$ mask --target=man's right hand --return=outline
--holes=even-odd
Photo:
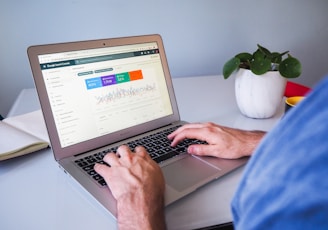
[[[208,122],[210,123],[195,123],[187,124],[181,127],[169,135],[168,136],[169,139],[172,140],[171,146],[175,146],[181,141],[186,138],[193,139],[197,139],[203,141],[205,141],[209,144],[193,144],[188,147],[188,153],[201,156],[211,156],[229,159],[234,159],[243,157],[244,156],[250,156],[262,138],[266,133],[262,131],[249,131],[231,128],[222,126]]]

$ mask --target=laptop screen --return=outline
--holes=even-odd
[[[156,42],[98,48],[75,51],[37,55],[49,98],[50,105],[58,135],[60,144],[62,148],[69,146],[120,130],[124,129],[166,116],[171,115],[173,112],[167,87],[158,47]]]

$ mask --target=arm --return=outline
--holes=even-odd
[[[136,147],[134,154],[127,146],[122,146],[117,150],[117,154],[108,154],[104,157],[104,161],[111,166],[110,167],[100,164],[95,164],[95,171],[103,176],[114,197],[117,201],[117,210],[118,214],[117,219],[119,229],[165,229],[164,206],[164,195],[165,187],[164,178],[159,167],[149,156],[143,147]]]
[[[239,158],[245,156],[250,156],[258,144],[266,133],[262,131],[249,131],[236,129],[222,126],[212,123],[197,123],[193,124],[188,124],[183,126],[172,133],[167,137],[172,140],[171,146],[175,146],[181,141],[186,138],[197,139],[208,142],[208,145],[199,145],[201,144],[190,145],[188,148],[188,153],[203,156],[208,155],[206,156],[222,157],[220,158],[232,159]]]

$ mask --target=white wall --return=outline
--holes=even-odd
[[[253,52],[259,43],[274,51],[281,51],[289,50],[291,54],[299,58],[303,64],[303,75],[295,81],[312,86],[327,72],[328,48],[326,44],[328,40],[328,0],[247,0],[168,0],[164,1],[130,0],[58,0],[54,1],[36,0],[0,0],[0,28],[1,32],[0,53],[0,113],[5,116],[21,89],[34,86],[26,53],[27,46],[38,44],[134,35],[157,33],[162,35],[165,45],[172,76],[176,77],[219,74],[225,61],[237,53],[243,51]]]

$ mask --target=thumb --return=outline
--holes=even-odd
[[[196,144],[192,144],[194,145],[190,145],[187,150],[188,153],[191,154],[202,156],[206,155],[209,156],[214,154],[211,154],[211,147],[210,145]]]

